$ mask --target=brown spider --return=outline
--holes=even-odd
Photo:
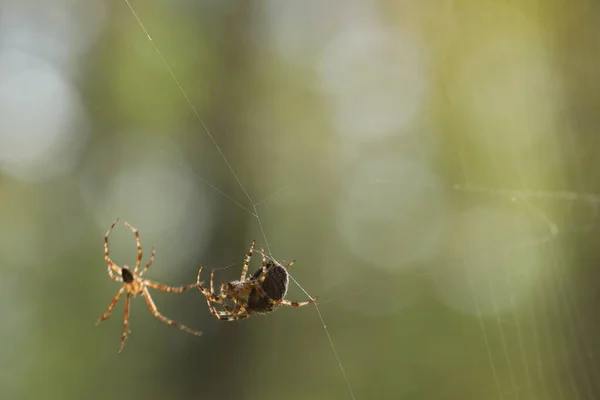
[[[220,294],[216,294],[214,290],[214,268],[211,272],[210,289],[201,285],[200,276],[203,266],[199,268],[196,285],[205,297],[211,314],[220,320],[228,322],[248,318],[253,312],[264,314],[274,311],[280,304],[294,307],[300,307],[316,302],[316,297],[304,302],[292,302],[284,299],[289,285],[289,275],[287,270],[293,265],[294,261],[284,266],[275,261],[267,261],[264,250],[261,246],[262,262],[262,268],[256,271],[250,278],[246,278],[248,268],[255,244],[254,240],[244,261],[240,280],[221,283]],[[233,308],[225,303],[224,300],[229,300],[236,304]],[[214,305],[219,304],[225,309],[219,312]]]
[[[142,295],[151,311],[154,316],[161,321],[185,331],[198,336],[202,335],[202,332],[193,330],[185,326],[175,322],[161,314],[158,310],[148,290],[149,287],[168,292],[177,293],[181,293],[197,286],[196,284],[192,284],[182,287],[172,287],[164,285],[142,278],[143,275],[153,263],[155,256],[155,248],[153,247],[150,259],[142,271],[138,274],[142,259],[142,251],[139,231],[127,222],[123,223],[135,234],[137,246],[137,261],[133,271],[126,265],[122,268],[117,265],[110,259],[108,245],[108,236],[118,221],[117,217],[104,236],[104,256],[107,266],[108,275],[112,280],[124,283],[112,300],[106,312],[97,320],[96,325],[109,317],[113,308],[116,304],[123,293],[126,293],[124,312],[124,329],[119,350],[121,352],[128,335],[130,298],[132,296]],[[114,270],[117,275],[113,275]]]

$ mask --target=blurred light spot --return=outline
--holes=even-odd
[[[541,244],[547,241],[548,236],[535,236],[528,220],[503,210],[483,207],[478,207],[460,216],[453,226],[449,243],[451,254],[448,261],[435,276],[435,286],[440,300],[449,306],[467,313],[489,315],[513,308],[523,296],[528,294],[544,262]]]
[[[341,15],[352,10],[356,6],[350,1],[346,2],[343,7],[338,7],[334,4],[317,0],[308,0],[300,2],[292,0],[268,0],[262,3],[265,10],[266,25],[269,30],[264,36],[273,41],[275,46],[275,50],[289,62],[303,65],[311,62],[314,54],[318,53],[331,35],[331,31],[336,29]],[[263,21],[256,26],[264,26]],[[308,23],[312,29],[306,29]]]
[[[465,56],[456,74],[456,79],[451,83],[453,96],[461,105],[470,129],[466,131],[475,140],[487,145],[496,152],[504,148],[513,154],[517,154],[534,146],[541,140],[548,138],[554,131],[557,102],[561,97],[558,93],[557,75],[551,70],[551,59],[540,43],[521,32],[515,36],[507,32],[498,32],[495,36],[481,39],[474,51]]]
[[[405,131],[413,123],[424,98],[427,82],[427,73],[419,41],[407,31],[387,30],[377,26],[352,26],[340,32],[324,51],[321,66],[322,89],[329,94],[334,108],[334,117],[338,132],[345,136],[371,141],[375,139],[397,135]]]
[[[389,157],[364,159],[349,170],[349,178],[345,183],[347,189],[343,195],[337,209],[337,225],[341,235],[349,249],[370,264],[392,272],[397,272],[411,267],[409,263],[426,258],[436,253],[444,226],[445,200],[436,176],[423,165],[407,159],[400,159]]]
[[[208,233],[213,219],[207,197],[192,175],[186,173],[178,166],[172,162],[163,161],[159,158],[131,163],[125,163],[112,179],[106,191],[104,204],[98,204],[97,199],[93,199],[96,211],[96,218],[100,227],[105,231],[116,217],[120,217],[119,225],[114,230],[121,230],[120,237],[131,235],[131,240],[113,241],[111,245],[117,251],[121,250],[130,255],[135,254],[135,242],[131,233],[123,227],[123,222],[127,221],[138,228],[142,237],[142,243],[148,258],[153,242],[157,247],[157,258],[164,267],[160,273],[167,275],[169,266],[172,268],[181,263],[197,265],[190,257],[200,251],[208,242]],[[157,139],[155,145],[159,148],[174,144]],[[144,149],[146,154],[160,154],[149,146]],[[129,150],[135,154],[134,148],[129,149],[127,143],[121,143]],[[135,142],[128,145],[136,146]]]
[[[41,2],[33,0],[23,0],[18,2],[14,1],[0,1],[0,43],[6,48],[15,48],[30,54],[43,58],[56,67],[67,70],[74,66],[73,62],[75,57],[85,52],[102,31],[107,18],[107,3],[89,0],[84,1],[55,0],[51,2]]]
[[[0,169],[18,179],[33,181],[39,181],[53,178],[68,172],[77,161],[87,137],[87,131],[82,124],[83,110],[77,92],[61,76],[60,72],[37,58],[15,51],[5,51],[0,54]]]

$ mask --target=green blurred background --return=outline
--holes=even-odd
[[[2,0],[0,14],[0,399],[475,399],[600,399],[598,291],[598,165],[600,4],[595,1],[298,1],[131,0],[131,6],[150,34],[151,42],[125,1]],[[112,258],[120,265],[135,263],[135,240],[122,221],[139,227],[146,258],[156,243],[157,259],[146,277],[172,286],[194,282],[199,264],[217,269],[216,282],[238,278],[245,253],[254,238],[281,261],[297,260],[291,274],[320,304],[227,324],[214,320],[197,290],[179,295],[151,292],[164,315],[205,333],[202,337],[191,336],[155,320],[140,297],[132,303],[131,333],[122,353],[117,352],[123,326],[121,302],[108,320],[94,327],[120,286],[106,276],[101,238],[118,215],[122,218],[110,237]],[[293,283],[287,299],[302,301],[307,296]]]

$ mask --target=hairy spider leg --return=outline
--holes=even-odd
[[[292,267],[295,262],[295,260],[293,260],[285,266],[285,269],[288,270]]]
[[[136,241],[137,249],[137,258],[135,267],[133,271],[137,276],[139,269],[139,268],[141,264],[143,254],[141,245],[141,241],[138,229],[132,226],[129,222],[125,221],[124,225],[134,233]]]
[[[207,303],[209,310],[213,316],[217,317],[220,321],[231,321],[236,319],[227,318],[233,315],[239,315],[239,313],[243,313],[247,315],[238,319],[243,319],[249,317],[249,315],[244,304],[238,299],[231,299],[236,305],[235,309],[222,302],[228,298],[222,294],[217,295],[214,291],[214,268],[211,272],[210,283],[210,290],[202,286],[201,285],[200,277],[203,266],[200,266],[198,273],[196,286],[206,298]],[[218,311],[215,305],[217,304],[221,305],[226,311]]]
[[[130,302],[131,294],[127,292],[125,300],[124,313],[124,328],[119,349],[119,353],[121,353],[129,332],[128,328],[129,326],[129,322]]]
[[[107,310],[97,321],[95,325],[97,326],[100,322],[108,318],[111,314],[112,310],[125,290],[125,287],[121,287],[110,303]]]
[[[214,268],[211,272],[210,281],[210,289],[202,286],[202,282],[200,281],[201,271],[203,270],[203,266],[200,266],[198,271],[197,278],[196,286],[200,292],[208,298],[209,296],[212,301],[220,303],[224,299],[227,297],[223,295],[217,295],[214,290]]]
[[[108,241],[108,237],[110,233],[116,224],[119,218],[117,218],[112,224],[109,228],[104,237],[104,255],[105,261],[107,265],[107,272],[110,278],[115,281],[122,282],[121,272],[119,266],[118,268],[110,258],[109,254]],[[113,273],[113,271],[119,275],[115,276]]]
[[[145,266],[141,272],[140,271],[139,277],[142,277],[143,275],[149,268],[153,263],[154,262],[156,250],[154,245],[153,245],[151,253],[151,256],[149,261]]]
[[[246,278],[247,273],[250,261],[253,254],[253,250],[255,245],[255,240],[253,240],[250,248],[246,256],[245,260],[243,264],[243,267],[240,279],[240,281],[244,281]]]
[[[240,305],[236,303],[236,308],[235,310],[229,306],[220,302],[214,302],[210,301],[207,296],[207,303],[210,311],[212,315],[216,317],[221,321],[231,321],[235,319],[235,316],[243,315],[240,313],[245,313],[246,317],[236,319],[241,319],[249,317],[249,315],[244,308]],[[218,311],[215,306],[215,304],[220,304],[226,311]],[[235,311],[239,309],[239,311]]]
[[[230,322],[249,318],[250,314],[246,311],[245,310],[238,313],[228,313],[227,311],[223,312],[218,312],[218,314],[212,314],[214,315],[220,320],[218,321],[226,322]]]
[[[196,284],[192,284],[184,286],[178,287],[173,287],[157,283],[149,280],[144,279],[142,280],[144,284],[155,289],[167,292],[179,294],[196,287]]]
[[[200,279],[201,273],[202,269],[203,271],[203,266],[200,266],[198,271],[197,278],[196,286],[200,292],[208,298],[209,297],[212,299],[216,299],[216,295],[214,293],[214,287],[212,279],[213,279],[213,275],[211,273],[210,289],[207,288],[202,286],[202,283]]]
[[[173,326],[191,334],[198,336],[202,336],[202,331],[197,331],[190,328],[184,325],[178,323],[166,317],[158,311],[158,309],[155,304],[147,288],[148,287],[144,287],[142,293],[145,300],[148,306],[154,317],[167,324]]]
[[[300,307],[308,305],[313,303],[317,301],[317,297],[314,297],[307,301],[301,302],[294,302],[283,299],[275,301],[274,302],[280,305],[292,306],[293,307]]]
[[[221,301],[209,301],[207,297],[207,301],[211,314],[217,318],[221,321],[225,322],[229,322],[237,320],[245,319],[250,317],[250,312],[239,302],[232,299],[236,305],[235,309],[225,304]],[[215,304],[219,304],[223,307],[225,311],[218,311],[215,306]]]

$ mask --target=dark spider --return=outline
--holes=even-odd
[[[304,306],[316,302],[316,297],[304,302],[292,302],[284,299],[289,285],[289,276],[288,269],[293,265],[294,261],[284,266],[275,261],[267,261],[264,250],[261,246],[262,262],[262,267],[248,278],[246,277],[255,244],[254,240],[244,261],[240,280],[221,283],[220,294],[215,293],[214,286],[214,268],[211,272],[210,288],[201,286],[200,276],[203,266],[199,268],[197,279],[197,287],[206,298],[210,313],[221,321],[233,321],[248,318],[254,312],[262,314],[271,312],[281,305],[296,307]],[[236,307],[231,307],[225,303],[226,299],[232,301]],[[220,312],[216,308],[215,304],[219,304],[224,308]]]

